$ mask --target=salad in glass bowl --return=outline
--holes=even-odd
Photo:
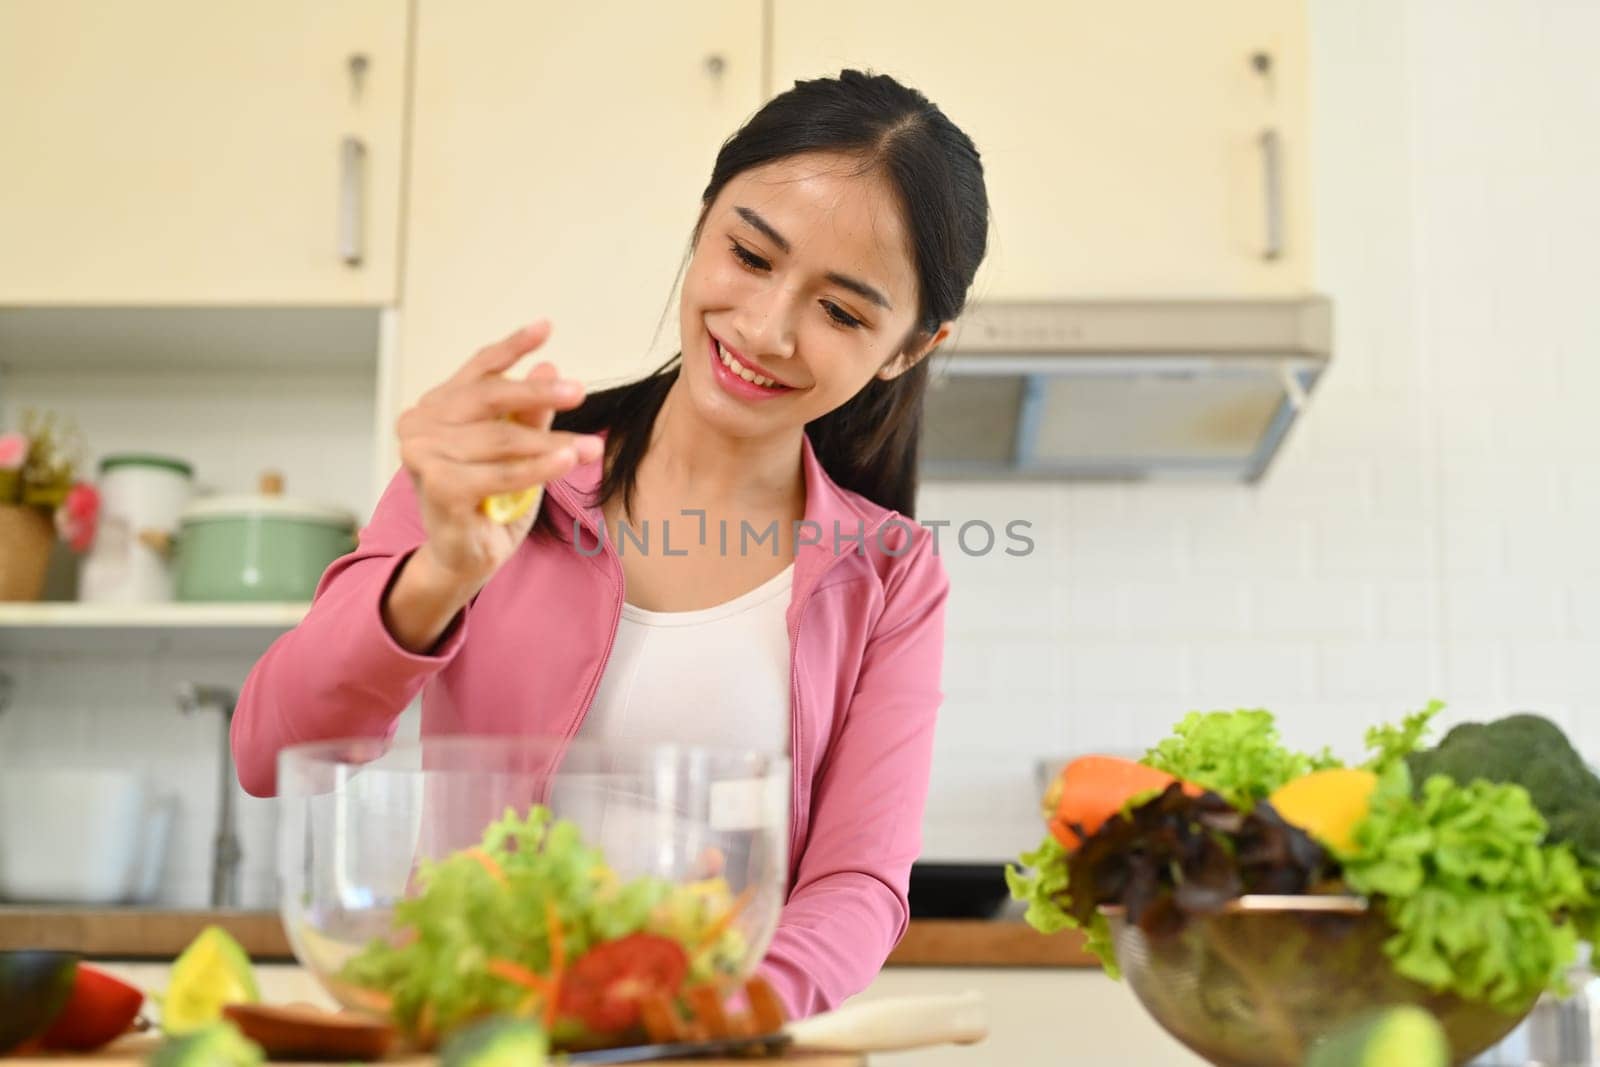
[[[582,1048],[635,1043],[642,1037],[641,1002],[655,994],[682,998],[701,985],[730,994],[753,972],[776,928],[787,872],[789,765],[782,756],[699,747],[600,745],[537,738],[451,737],[404,742],[336,741],[291,747],[280,755],[279,869],[283,920],[296,955],[342,1006],[391,1020],[420,1048],[479,1018],[512,1015],[538,1020],[555,1048]]]
[[[1367,758],[1348,764],[1330,753],[1295,753],[1281,743],[1272,714],[1259,709],[1191,714],[1139,760],[1089,755],[1064,766],[1044,800],[1049,834],[1007,874],[1013,895],[1028,902],[1027,922],[1045,932],[1079,928],[1113,977],[1126,975],[1145,1008],[1175,1037],[1216,1064],[1301,1064],[1331,1037],[1375,1012],[1405,1004],[1426,1010],[1439,1023],[1449,1062],[1463,1063],[1510,1032],[1545,991],[1561,992],[1581,944],[1600,934],[1600,782],[1557,726],[1534,713],[1457,726],[1431,747],[1424,741],[1442,705],[1436,702],[1400,722],[1366,732]]]

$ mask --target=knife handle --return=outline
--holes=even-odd
[[[914,1049],[950,1043],[970,1044],[983,1040],[989,1032],[987,1006],[983,993],[973,990],[953,995],[892,997],[856,1003],[788,1024],[785,1029],[797,1049],[854,1053]]]

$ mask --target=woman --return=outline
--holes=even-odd
[[[243,787],[257,796],[274,792],[276,752],[297,741],[386,733],[420,689],[424,734],[507,733],[731,744],[789,752],[793,765],[790,894],[762,969],[797,1018],[833,1006],[870,983],[906,927],[908,870],[918,853],[939,687],[947,581],[930,532],[911,523],[927,355],[947,337],[985,251],[988,208],[979,156],[971,141],[925,98],[888,77],[852,72],[800,84],[766,104],[721,150],[704,195],[680,302],[681,353],[650,378],[588,397],[544,363],[518,382],[501,374],[546,339],[549,326],[539,322],[485,348],[398,420],[405,475],[392,481],[356,551],[328,569],[308,617],[270,649],[248,677],[233,723],[232,743]],[[505,524],[485,516],[482,500],[543,485],[542,506]],[[647,552],[618,532],[621,524],[652,539]]]

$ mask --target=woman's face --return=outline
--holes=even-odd
[[[911,248],[898,201],[888,184],[876,173],[860,174],[856,158],[813,152],[745,171],[729,181],[707,212],[685,279],[679,308],[684,380],[694,410],[719,430],[737,437],[753,437],[802,426],[844,404],[875,376],[894,378],[945,336],[910,338],[919,296]]]

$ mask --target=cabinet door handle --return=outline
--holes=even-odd
[[[365,176],[366,149],[362,141],[354,136],[346,136],[341,143],[341,158],[339,200],[339,222],[338,241],[340,258],[346,264],[353,267],[361,265],[364,256],[363,199]]]
[[[1265,237],[1262,258],[1268,261],[1278,260],[1283,254],[1283,220],[1281,140],[1277,129],[1268,128],[1261,133],[1259,141],[1261,153],[1263,172],[1265,212]]]

